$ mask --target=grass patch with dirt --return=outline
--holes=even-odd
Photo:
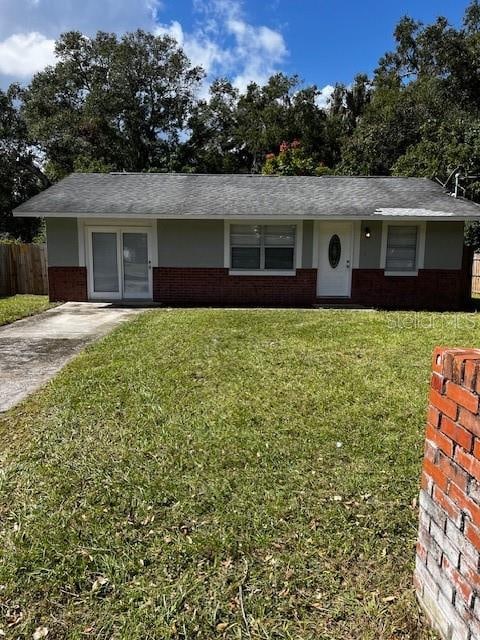
[[[48,300],[48,296],[32,295],[17,295],[5,297],[0,297],[0,326],[11,323],[22,318],[30,316],[39,313],[48,309],[55,305]]]
[[[431,353],[435,345],[478,346],[479,332],[475,315],[325,311],[283,311],[159,310],[142,314],[81,354],[51,384],[0,420],[1,475],[0,480],[0,628],[10,638],[30,638],[38,627],[48,628],[48,639],[114,638],[130,640],[240,638],[269,639],[423,639],[431,637],[418,612],[411,584],[417,525],[416,499],[422,452]]]

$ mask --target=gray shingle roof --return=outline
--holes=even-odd
[[[480,218],[480,206],[466,200],[453,198],[438,184],[427,179],[382,177],[289,177],[246,175],[163,174],[159,173],[127,174],[90,174],[74,173],[15,209],[15,216],[72,216],[111,217],[120,216],[163,217],[192,216],[209,218],[222,217],[268,217],[301,218],[409,216],[416,217]]]

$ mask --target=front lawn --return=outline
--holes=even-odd
[[[19,295],[0,297],[0,326],[13,322],[19,319],[39,313],[46,310],[54,305],[48,301],[48,296],[32,295]]]
[[[0,479],[0,586],[1,628],[9,638],[29,638],[40,626],[49,630],[48,639],[114,638],[127,640],[240,638],[271,639],[426,639],[430,636],[419,615],[411,586],[417,519],[416,500],[421,459],[431,352],[436,344],[476,346],[479,334],[475,315],[316,311],[281,311],[161,310],[144,313],[80,355],[46,389],[3,417],[0,427],[1,474]]]

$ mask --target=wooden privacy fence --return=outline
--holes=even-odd
[[[48,293],[47,256],[46,244],[0,244],[0,295],[31,294],[44,295]]]
[[[472,280],[472,294],[480,294],[480,253],[475,252],[473,257]]]

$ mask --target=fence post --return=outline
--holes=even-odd
[[[414,581],[418,599],[432,625],[444,640],[468,640],[480,637],[480,417],[479,413],[480,393],[480,350],[444,349],[439,348],[434,351],[419,504],[419,526]]]
[[[14,261],[14,257],[12,249],[12,245],[8,245],[7,257],[8,263],[8,269],[10,284],[10,295],[14,295],[17,293],[16,280],[16,266]]]
[[[0,244],[0,295],[10,295],[11,291],[10,266],[9,257],[9,252],[8,245],[4,245]]]
[[[476,252],[473,254],[472,265],[472,277],[471,290],[472,294],[480,294],[480,253]]]

